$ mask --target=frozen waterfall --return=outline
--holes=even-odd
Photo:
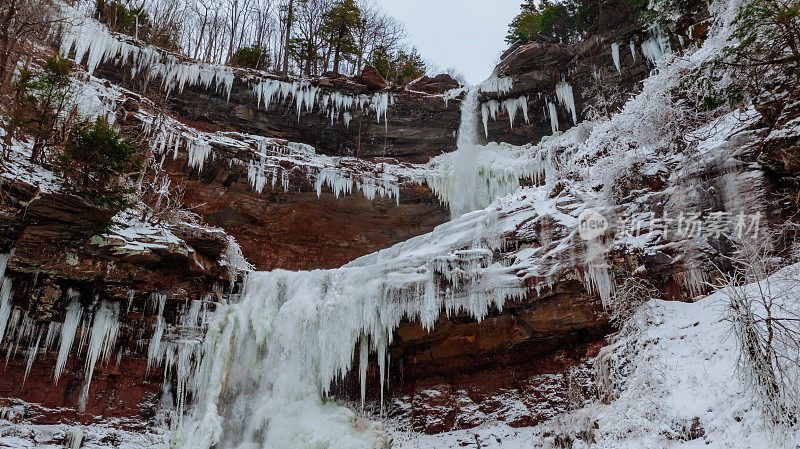
[[[199,449],[216,448],[373,448],[385,443],[380,426],[357,417],[354,412],[327,397],[332,383],[343,377],[351,368],[360,370],[358,378],[365,382],[366,357],[376,357],[383,373],[388,373],[387,349],[392,342],[393,331],[405,317],[430,330],[441,314],[464,313],[481,321],[494,306],[502,309],[505,300],[521,296],[525,291],[513,270],[493,260],[492,252],[502,247],[502,230],[519,225],[529,214],[502,214],[498,209],[481,214],[471,214],[436,228],[431,234],[417,237],[384,250],[362,257],[338,269],[303,272],[276,271],[249,273],[240,301],[221,306],[211,318],[199,359],[188,382],[195,406],[174,431],[172,447]]]
[[[470,88],[462,102],[461,111],[461,121],[458,133],[457,148],[453,160],[453,187],[449,202],[452,218],[457,218],[466,213],[478,209],[477,196],[476,158],[480,149],[477,142],[478,125],[479,121],[478,114],[478,89]]]

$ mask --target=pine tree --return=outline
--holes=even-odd
[[[328,42],[334,50],[333,71],[334,76],[339,75],[339,66],[341,59],[348,58],[357,52],[357,47],[355,39],[353,35],[353,31],[361,22],[361,12],[354,0],[338,0],[325,15],[323,26],[323,30],[327,37]]]

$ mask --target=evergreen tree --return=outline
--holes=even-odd
[[[94,123],[82,122],[75,127],[58,158],[57,168],[63,175],[69,188],[78,194],[101,207],[116,211],[129,206],[126,196],[133,191],[125,186],[123,176],[134,172],[140,168],[134,157],[136,146],[117,133],[104,118],[98,118]]]
[[[253,46],[240,48],[231,56],[229,63],[231,65],[251,68],[259,70],[267,70],[270,63],[270,57],[268,49],[254,44]]]
[[[69,59],[54,56],[47,59],[41,72],[35,75],[27,68],[21,71],[15,94],[13,107],[9,115],[10,121],[10,127],[13,131],[17,129],[33,137],[33,146],[31,156],[31,161],[38,161],[45,149],[58,143],[64,116],[72,106],[70,91],[71,85],[70,73],[73,65]]]
[[[338,0],[325,15],[322,28],[327,37],[327,40],[333,49],[334,53],[333,66],[333,76],[339,75],[339,65],[342,58],[348,59],[354,55],[358,50],[353,32],[361,23],[361,12],[354,0]]]
[[[369,64],[376,68],[386,80],[394,84],[406,84],[425,74],[426,70],[426,66],[419,53],[415,47],[408,51],[399,50],[393,53],[384,47],[377,47]]]

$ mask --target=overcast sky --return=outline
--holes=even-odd
[[[481,82],[490,75],[497,57],[506,47],[504,40],[510,20],[519,12],[521,0],[378,0],[388,12],[405,23],[409,36],[408,41],[417,47],[427,62],[437,65],[443,70],[452,66],[463,72],[471,84]]]

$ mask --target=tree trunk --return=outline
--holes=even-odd
[[[342,39],[343,41],[344,35],[346,30],[344,24],[340,28],[337,43],[336,41],[335,49],[333,71],[333,76],[335,77],[339,75],[340,50]]]
[[[16,13],[16,0],[11,0],[8,6],[8,10],[0,26],[0,86],[5,86],[7,85],[5,81],[12,52],[10,37],[10,29],[11,23]]]
[[[289,55],[290,42],[291,38],[291,30],[293,18],[293,0],[290,0],[289,2],[287,18],[285,42],[283,60],[283,76],[286,77],[288,76]]]

